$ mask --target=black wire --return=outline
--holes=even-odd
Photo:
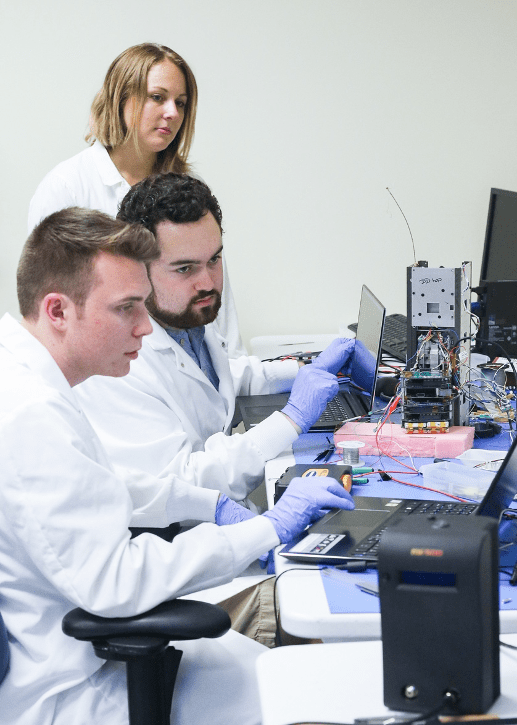
[[[279,615],[277,607],[277,581],[285,574],[295,571],[300,571],[309,572],[320,571],[320,566],[306,566],[304,567],[293,567],[285,570],[278,575],[276,577],[273,590],[273,604],[275,620],[275,645],[278,647],[283,646],[281,637]],[[336,566],[336,568],[342,569],[346,568],[346,564]],[[352,565],[356,564],[358,560],[350,560]],[[364,562],[368,565],[368,560]]]
[[[275,620],[275,646],[278,647],[283,646],[281,637],[279,615],[277,608],[277,599],[276,595],[277,589],[277,582],[284,574],[295,571],[300,571],[311,572],[318,571],[317,567],[312,568],[302,567],[293,567],[285,570],[276,576],[273,592],[273,604]]]
[[[517,646],[516,645],[512,645],[501,640],[499,640],[499,645],[502,646],[515,650],[517,650]]]

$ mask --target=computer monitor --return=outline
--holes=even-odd
[[[480,286],[488,282],[517,281],[517,192],[492,188],[490,194],[488,217],[480,277]]]

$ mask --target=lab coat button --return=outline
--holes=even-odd
[[[225,346],[225,342],[222,342],[221,344],[224,349],[226,345]]]
[[[185,365],[182,361],[181,363],[181,367],[184,368],[185,366]]]

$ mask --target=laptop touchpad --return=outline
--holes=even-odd
[[[365,527],[366,531],[371,530],[382,524],[385,519],[391,515],[392,511],[364,510],[356,509],[349,511],[339,510],[333,510],[310,528],[310,533],[335,533],[339,534]]]

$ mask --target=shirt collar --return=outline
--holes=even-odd
[[[165,328],[168,335],[178,343],[183,338],[188,337],[197,354],[200,347],[204,339],[205,331],[205,326],[199,326],[193,328],[185,329],[169,328]]]

